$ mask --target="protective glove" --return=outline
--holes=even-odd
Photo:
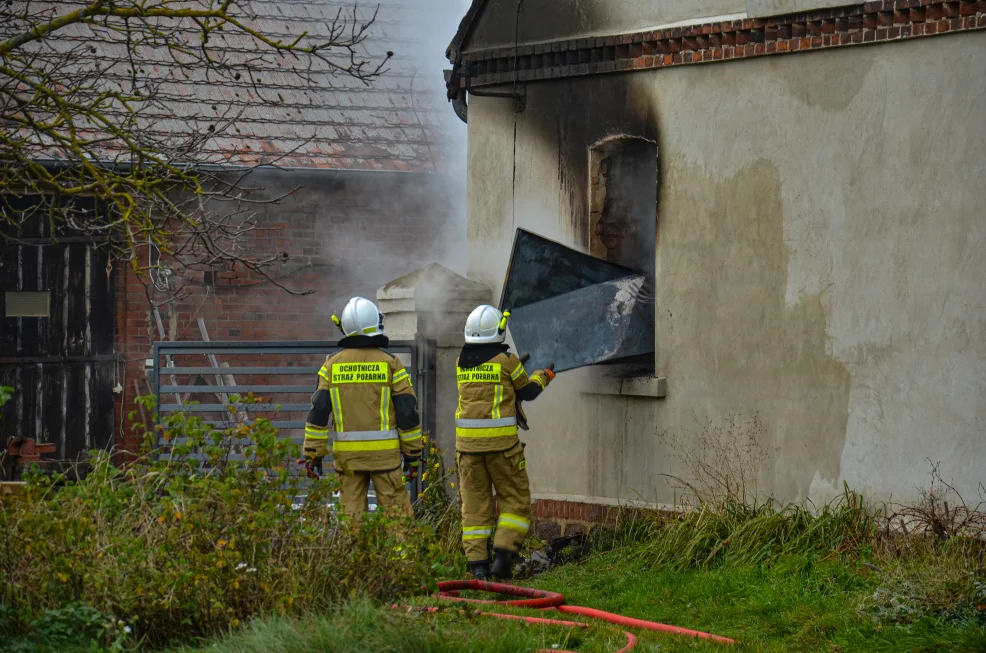
[[[306,458],[297,459],[297,464],[304,466],[307,476],[314,480],[318,480],[321,476],[323,472],[322,465],[323,457],[311,458]]]
[[[522,401],[518,400],[516,403],[518,427],[522,430],[528,431],[529,429],[528,421],[522,407]],[[522,364],[527,362],[530,358],[530,354],[524,354],[518,358]]]
[[[543,383],[542,390],[547,388],[548,385],[555,379],[556,375],[553,370],[554,366],[553,364],[548,364],[542,369],[538,370],[535,374]]]
[[[405,484],[413,481],[417,475],[419,464],[419,458],[412,458],[404,457],[403,472]]]
[[[543,371],[547,377],[548,382],[552,381],[557,376],[554,372],[554,363],[549,363],[551,364],[546,365]],[[519,357],[519,359],[522,364],[527,362],[530,358],[530,354],[525,354]]]

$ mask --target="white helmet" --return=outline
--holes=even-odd
[[[383,317],[378,308],[373,302],[362,297],[353,297],[343,310],[341,321],[333,314],[332,319],[340,329],[346,337],[361,335],[373,336],[386,335]]]
[[[465,342],[469,344],[501,343],[505,340],[506,325],[510,315],[509,311],[501,312],[492,306],[488,305],[482,305],[473,310],[467,319],[464,331]]]

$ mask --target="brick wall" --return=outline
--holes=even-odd
[[[534,531],[540,538],[549,541],[562,536],[588,532],[597,527],[614,528],[618,522],[645,518],[654,519],[674,519],[679,513],[670,508],[647,507],[629,504],[620,506],[549,499],[535,499],[532,506]]]
[[[986,0],[881,0],[838,7],[767,17],[712,22],[678,27],[606,36],[577,38],[464,52],[461,86],[471,88],[493,85],[699,64],[895,41],[986,29]]]
[[[615,527],[620,511],[619,507],[598,504],[542,499],[536,499],[532,506],[535,533],[542,539],[550,541],[558,537],[591,530],[595,526]]]
[[[294,292],[315,291],[307,296],[292,295],[254,273],[241,269],[201,270],[188,273],[185,280],[189,293],[181,302],[159,308],[167,340],[201,340],[196,318],[203,317],[211,340],[263,340],[267,341],[336,340],[338,333],[328,316],[339,313],[350,296],[361,295],[374,299],[376,289],[391,280],[434,261],[455,269],[461,268],[465,231],[461,184],[443,175],[349,171],[269,171],[252,174],[247,184],[258,187],[257,196],[269,199],[291,194],[274,203],[255,206],[259,228],[247,240],[250,251],[273,256],[287,251],[288,261],[276,264],[271,275]],[[125,416],[134,409],[135,379],[142,394],[147,387],[143,361],[151,356],[151,342],[159,340],[144,285],[128,268],[119,270],[117,342],[121,358],[120,380],[125,392],[117,400],[116,443],[131,452],[140,444],[132,434]],[[152,300],[161,302],[166,294],[153,291]]]

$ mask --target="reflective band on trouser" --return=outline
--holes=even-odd
[[[462,540],[469,540],[488,539],[492,533],[492,528],[485,526],[475,526],[473,527],[463,526],[462,531]]]
[[[321,428],[306,424],[305,433],[305,438],[320,440],[327,440],[329,436],[329,428],[327,427]]]
[[[406,442],[420,439],[422,436],[421,426],[409,431],[400,431],[400,439]]]
[[[337,431],[340,432],[344,431],[344,423],[341,399],[340,398],[338,388],[334,387],[330,389],[330,395],[332,406],[335,425]]]
[[[497,526],[525,533],[529,532],[530,520],[518,515],[508,513],[504,513],[500,515]]]
[[[343,452],[398,450],[400,446],[398,433],[396,429],[386,431],[365,431],[336,433],[333,443],[333,450]]]

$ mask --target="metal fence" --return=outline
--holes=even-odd
[[[317,386],[317,374],[326,356],[341,350],[336,342],[309,341],[304,342],[215,342],[182,341],[153,343],[153,383],[159,415],[181,412],[197,414],[206,423],[219,428],[231,428],[259,417],[267,418],[281,435],[301,445],[304,439],[305,417],[311,406],[311,396]],[[389,343],[388,352],[400,359],[409,373],[419,398],[419,408],[425,428],[432,414],[429,388],[435,385],[424,378],[435,367],[432,362],[421,365],[420,349],[435,351],[428,344],[402,341]],[[250,394],[261,399],[258,403],[240,404],[231,409],[232,397]],[[238,449],[247,443],[231,437],[232,457],[242,456]],[[419,477],[409,488],[413,501],[423,488]],[[370,490],[370,509],[376,509],[375,494]],[[324,461],[325,470],[332,469],[331,457]]]

